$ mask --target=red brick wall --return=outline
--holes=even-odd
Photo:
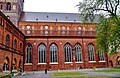
[[[21,68],[23,65],[23,55],[24,49],[23,51],[24,46],[23,48],[24,44],[24,35],[17,29],[19,28],[17,28],[11,23],[9,19],[6,18],[8,17],[5,17],[1,12],[0,14],[0,70],[4,69],[3,68],[3,67],[6,57],[8,57],[9,61],[9,72],[11,70],[11,66],[14,62],[15,57],[16,59],[16,61],[15,66],[18,71],[19,67],[19,62],[21,59]],[[6,36],[8,33],[10,37],[10,41],[9,46],[7,46],[9,48],[6,48],[6,37]],[[16,38],[17,42],[17,47],[15,51],[13,48],[13,42]],[[22,51],[20,48],[20,42],[22,45]]]
[[[91,38],[83,39],[84,42],[83,43],[85,43],[84,48],[84,52],[82,52],[82,56],[84,60],[85,59],[85,64],[83,59],[82,63],[73,63],[75,62],[67,64],[64,61],[64,46],[67,42],[71,44],[71,46],[73,46],[77,43],[80,43],[82,45],[82,39],[80,38],[48,38],[48,40],[47,42],[47,38],[27,38],[26,41],[26,43],[31,43],[32,47],[32,64],[30,65],[26,65],[25,63],[25,69],[26,71],[35,70],[44,70],[46,67],[46,65],[48,69],[50,65],[52,70],[61,69],[70,69],[77,68],[75,69],[80,68],[85,68],[100,67],[106,67],[106,62],[98,62],[98,55],[96,52],[95,55],[96,59],[95,57],[96,62],[90,63],[89,64],[88,55],[88,50],[87,48],[89,43],[91,43],[95,44],[95,39]],[[50,57],[49,58],[50,53],[49,50],[50,48],[48,47],[47,53],[46,57],[47,55],[47,64],[38,64],[38,48],[39,44],[40,44],[43,43],[47,46],[47,45],[49,46],[53,43],[55,43],[57,45],[58,49],[58,64],[51,64],[49,63],[50,59],[49,61]],[[84,56],[85,53],[85,57]],[[35,43],[37,44],[34,44]]]
[[[112,55],[107,56],[109,57],[109,67],[113,67],[118,65],[118,61],[117,63],[118,59],[119,56],[120,58],[120,52],[114,54]]]
[[[64,69],[83,68],[100,67],[106,67],[106,62],[98,62],[98,55],[99,54],[95,53],[95,58],[96,62],[94,63],[89,63],[88,56],[88,44],[91,43],[93,44],[95,48],[95,52],[96,52],[95,39],[95,34],[91,35],[92,32],[85,32],[81,33],[84,35],[80,36],[77,35],[78,27],[79,26],[80,26],[82,31],[92,31],[96,29],[96,28],[95,24],[86,24],[74,23],[70,23],[56,22],[58,23],[50,22],[19,22],[19,29],[27,36],[26,41],[26,46],[28,42],[29,43],[32,45],[32,64],[30,65],[26,65],[25,63],[25,69],[26,71],[37,70],[44,70],[45,68],[49,68],[50,65],[52,70],[60,69]],[[67,42],[70,43],[71,47],[72,47],[77,43],[79,43],[81,45],[82,49],[82,63],[76,63],[75,64],[74,59],[72,63],[66,64],[64,58],[64,46]],[[40,43],[44,43],[47,49],[46,62],[48,63],[44,64],[38,64],[38,47]],[[57,45],[58,51],[58,64],[50,64],[50,51],[49,53],[50,46],[53,42],[54,43]],[[67,27],[66,28],[66,34],[68,35],[64,36],[60,35],[63,26]],[[44,34],[44,32],[45,28],[43,28],[47,25],[48,27],[48,31],[50,31],[47,38]],[[28,24],[30,27],[30,29],[27,29]],[[55,33],[52,32],[56,30],[57,31],[59,31]],[[27,34],[27,31],[30,31],[30,34]],[[75,33],[71,33],[71,31],[75,31]]]

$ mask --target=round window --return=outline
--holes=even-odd
[[[78,26],[78,30],[81,30],[83,28],[79,27]]]
[[[30,29],[30,26],[25,27],[28,29]]]
[[[62,30],[65,30],[65,26],[64,27],[63,25]]]
[[[45,29],[48,29],[48,26],[45,26]]]

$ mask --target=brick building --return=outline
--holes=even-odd
[[[8,61],[8,56],[9,58],[9,66],[15,63],[16,62],[12,59],[16,58],[17,63],[21,58],[21,63],[25,65],[21,66],[23,67],[25,71],[32,71],[43,70],[46,68],[54,70],[59,69],[71,69],[84,68],[101,67],[105,67],[112,66],[112,63],[115,66],[120,64],[120,55],[118,54],[116,58],[109,60],[109,59],[106,53],[100,52],[97,53],[95,44],[96,38],[96,27],[99,17],[99,15],[95,15],[94,23],[81,23],[81,19],[77,13],[60,13],[40,12],[22,12],[23,4],[24,0],[16,0],[19,2],[17,2],[13,0],[3,0],[0,4],[0,8],[3,13],[9,12],[13,13],[11,15],[15,14],[15,18],[19,18],[18,22],[17,20],[17,24],[18,30],[10,21],[10,20],[14,23],[12,20],[11,16],[5,15],[10,19],[8,19],[2,14],[1,13],[1,18],[5,19],[5,21],[10,23],[11,26],[7,26],[13,29],[9,31],[10,33],[11,45],[7,45],[10,47],[13,47],[13,43],[14,37],[11,37],[16,34],[16,41],[19,43],[22,42],[19,46],[17,43],[17,50],[19,50],[22,43],[22,45],[21,51],[19,55],[16,50],[16,52],[10,52],[9,51],[9,49],[5,57],[4,54],[6,52],[1,51],[4,50],[5,49],[0,49],[1,53],[0,55],[4,56],[4,60],[1,56],[1,58],[3,62],[0,62],[1,67],[5,68],[4,67],[4,62]],[[7,7],[15,9],[14,8],[12,4],[11,6],[12,3],[16,3],[16,13],[14,13],[10,12],[14,10],[10,9],[6,9],[2,7],[8,4],[7,3],[11,4]],[[0,33],[3,35],[0,35],[2,39],[0,39],[1,40],[1,46],[5,45],[5,41],[3,40],[7,40],[5,36],[7,34],[3,33]],[[2,25],[2,21],[1,23],[1,32],[5,32],[6,31],[2,29],[5,29],[7,25],[6,26]],[[14,28],[16,32],[11,32]],[[14,54],[14,53],[17,53],[15,56],[14,58]],[[19,64],[15,65],[19,67]],[[20,58],[17,58],[15,57],[19,57]],[[12,55],[9,54],[12,53]],[[11,62],[13,61],[14,63]],[[114,62],[115,62],[117,63],[113,63]]]
[[[24,46],[25,37],[23,33],[7,18],[1,11],[0,14],[0,71],[11,71],[12,69],[17,70],[21,68],[23,68],[23,63],[24,49],[23,45]]]
[[[99,52],[99,54],[96,53],[95,39],[96,37],[96,31],[95,33],[96,27],[96,23],[92,24],[84,24],[80,23],[79,17],[78,14],[74,13],[56,13],[34,12],[23,12],[19,21],[19,29],[25,34],[26,38],[26,47],[25,51],[29,54],[24,57],[26,57],[25,64],[25,70],[44,70],[47,66],[47,68],[56,69],[64,69],[83,68],[102,67],[106,67],[107,65],[105,56],[102,52],[101,56],[102,55],[101,57]],[[96,21],[93,22],[97,22],[97,20],[99,16],[97,14],[96,17]],[[28,59],[31,57],[33,59]],[[27,50],[29,49],[30,51]]]

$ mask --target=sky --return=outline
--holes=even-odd
[[[56,12],[71,13],[78,13],[78,7],[75,6],[82,0],[23,0],[25,1],[24,4],[24,11],[30,12],[28,11],[33,12]]]

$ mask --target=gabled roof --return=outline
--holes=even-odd
[[[80,18],[78,13],[59,13],[45,12],[22,12],[21,16],[19,21],[26,22],[81,22],[81,18]],[[97,23],[100,16],[99,15],[95,15],[95,19],[93,20],[95,20],[94,23]]]

